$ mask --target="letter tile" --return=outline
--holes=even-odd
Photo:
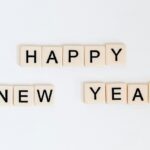
[[[148,103],[148,84],[142,83],[144,84],[128,84],[128,103],[131,104],[141,104]]]
[[[109,43],[111,44],[106,44],[106,63],[107,65],[120,64],[124,65],[126,62],[126,48],[124,44],[118,43]]]
[[[99,45],[95,46],[85,46],[85,66],[92,67],[100,67],[105,65],[105,46],[103,45]]]
[[[107,101],[106,99],[107,103],[114,104],[127,104],[127,84],[123,83],[109,83],[107,84],[106,85],[106,89]]]
[[[69,67],[76,66],[84,66],[84,46],[64,46],[63,49],[63,65],[66,66],[71,66]]]
[[[44,46],[42,49],[42,65],[45,67],[61,67],[62,65],[62,47],[60,46]]]
[[[41,46],[20,46],[20,52],[19,56],[20,54],[20,58],[19,62],[20,60],[20,65],[26,67],[37,67],[41,66]]]
[[[19,86],[14,86],[14,105],[19,106],[30,106],[34,104],[34,88],[33,86],[25,85],[17,85]]]
[[[0,85],[0,107],[1,105],[4,106],[12,106],[13,104],[13,86],[7,85]]]
[[[148,89],[149,87],[148,92],[148,97],[149,97],[148,101],[150,104],[150,83],[148,83]]]
[[[92,103],[90,104],[99,103],[105,103],[105,85],[104,83],[96,82],[88,82],[90,83],[85,83],[84,86],[84,102],[87,103]]]
[[[35,105],[46,105],[49,106],[52,102],[53,104],[53,99],[54,89],[53,85],[35,85]]]

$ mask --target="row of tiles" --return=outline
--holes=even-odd
[[[149,103],[150,99],[150,83],[135,83],[137,84],[129,83],[130,84],[123,83],[110,83],[92,82],[88,82],[84,84],[84,102],[89,104],[92,103],[99,103],[118,104],[142,104]]]
[[[47,105],[51,103],[53,103],[54,87],[53,85],[14,85],[16,86],[10,85],[0,85],[0,105],[9,106],[13,105],[18,106],[23,106],[40,105]]]
[[[124,65],[126,62],[126,48],[124,44],[120,43],[109,43],[111,44],[99,45],[90,45],[84,46],[76,45],[56,46],[45,46],[27,45],[23,45],[19,47],[19,63],[21,66],[32,67],[41,67],[39,66],[49,67],[74,66],[79,66],[96,67],[100,67],[106,65],[119,64]]]
[[[97,103],[124,104],[144,104],[149,103],[150,97],[150,84],[146,83],[133,84],[119,83],[111,83],[91,82],[87,82],[85,83],[84,84],[84,102],[88,104]],[[13,86],[9,85],[0,85],[0,105],[16,105],[20,106],[41,105],[48,105],[51,103],[53,103],[54,87],[53,85],[18,85]]]

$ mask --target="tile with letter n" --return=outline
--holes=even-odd
[[[13,104],[13,86],[7,85],[0,85],[0,107],[1,105],[4,106],[12,106]]]
[[[105,94],[105,85],[104,83],[96,82],[86,82],[88,83],[84,83],[84,102],[88,104],[101,103],[105,103],[105,97],[106,99]]]

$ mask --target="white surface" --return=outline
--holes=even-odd
[[[0,77],[0,82],[13,84],[30,83],[53,83],[56,89],[55,98],[55,106],[48,108],[41,108],[37,107],[27,108],[0,108],[0,149],[5,150],[68,150],[78,150],[82,149],[89,150],[140,150],[150,150],[150,105],[143,106],[109,105],[85,105],[81,102],[82,98],[82,82],[87,81],[105,81],[148,82],[150,79],[150,18],[149,0],[61,0],[0,0],[0,66],[1,70]],[[118,67],[114,68],[110,67],[97,68],[64,68],[60,69],[52,68],[40,68],[28,69],[22,68],[17,65],[17,45],[22,44],[67,44],[71,43],[82,44],[99,44],[112,41],[113,42],[117,41],[124,42],[128,48],[128,58],[126,68]]]

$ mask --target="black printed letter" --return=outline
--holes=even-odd
[[[50,102],[53,91],[54,90],[50,90],[49,95],[48,95],[46,90],[43,90],[43,92],[40,96],[40,91],[38,89],[37,91],[40,102],[43,102],[44,96],[44,94],[47,100],[47,102]],[[42,95],[42,96],[41,97],[41,95]]]
[[[121,90],[121,88],[117,87],[116,88],[112,88],[112,100],[121,100],[121,98],[118,98],[114,96],[116,95],[120,95],[122,93],[118,92],[115,92],[115,90]]]
[[[74,58],[78,56],[78,51],[76,50],[69,50],[69,62],[71,62],[71,58]],[[74,53],[74,55],[71,54]]]
[[[122,50],[122,48],[119,49],[117,53],[113,48],[111,49],[115,56],[115,61],[118,61],[118,56],[119,54]]]
[[[58,64],[58,61],[53,50],[52,50],[49,55],[48,59],[46,63],[49,63],[50,60],[54,60],[56,64],[57,62]]]
[[[5,90],[5,95],[3,95],[3,94],[0,90],[0,95],[5,102],[7,103],[8,101],[8,90]]]
[[[133,98],[133,100],[134,102],[137,97],[138,97],[142,100],[140,101],[144,101],[144,99],[141,92],[139,88],[137,88]]]
[[[20,90],[19,93],[19,102],[22,103],[28,103],[28,101],[26,100],[23,101],[22,98],[24,97],[28,97],[28,95],[24,95],[21,93],[27,93],[29,91],[27,90]]]
[[[90,63],[94,62],[93,61],[93,58],[98,58],[100,56],[100,52],[97,50],[90,50]],[[95,54],[95,55],[92,54],[96,53]]]
[[[26,53],[26,63],[29,63],[29,58],[33,58],[34,59],[34,63],[36,63],[37,59],[36,61],[36,50],[34,50],[34,54],[32,55],[29,54],[29,50],[27,50]]]
[[[91,86],[90,89],[93,93],[94,95],[94,100],[98,99],[97,98],[97,94],[98,92],[101,88],[102,87],[98,87],[98,88],[95,92],[94,90]]]

